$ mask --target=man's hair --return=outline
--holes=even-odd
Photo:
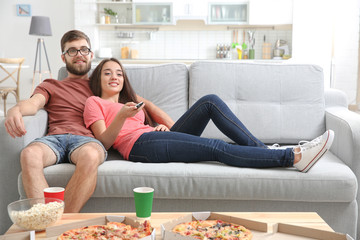
[[[65,44],[68,42],[70,42],[81,39],[85,39],[87,42],[89,46],[90,49],[91,47],[91,45],[89,37],[84,33],[78,30],[73,30],[66,32],[63,36],[61,40],[61,51],[64,52],[65,50]]]

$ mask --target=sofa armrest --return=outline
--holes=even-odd
[[[360,114],[350,111],[346,107],[336,106],[326,108],[326,128],[334,130],[335,136],[333,144],[330,150],[333,153],[346,164],[351,168],[359,182],[360,176]],[[357,234],[360,235],[360,221],[358,221],[357,226]],[[360,192],[358,189],[357,194],[357,199],[358,205],[360,200]],[[358,214],[360,214],[360,207],[358,210]]]
[[[40,110],[36,115],[24,117],[24,121],[27,132],[25,136],[18,138],[12,138],[6,131],[4,124],[4,119],[0,121],[0,183],[0,193],[1,197],[0,206],[0,234],[8,229],[11,224],[7,211],[7,205],[11,202],[19,199],[17,183],[17,177],[21,170],[20,163],[20,153],[23,148],[33,140],[38,137],[41,137],[45,135],[47,130],[47,112],[44,110]]]
[[[343,91],[336,89],[328,88],[330,89],[325,89],[324,95],[325,99],[325,107],[341,106],[347,108],[348,104],[347,101],[347,97],[345,93]]]
[[[24,137],[24,147],[36,138],[42,137],[43,135],[44,137],[47,132],[48,126],[48,116],[46,111],[42,109],[41,109],[33,116],[25,116],[24,118],[24,122],[27,133]]]
[[[334,130],[335,136],[333,144],[330,150],[333,153],[346,163],[353,171],[356,175],[359,180],[360,176],[360,115],[347,109],[348,108],[337,106],[326,108],[326,128]]]

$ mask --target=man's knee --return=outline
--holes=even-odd
[[[22,150],[20,156],[20,162],[22,167],[43,167],[54,164],[56,160],[56,157],[54,152],[47,146],[45,144],[36,142],[29,145]]]
[[[21,151],[20,158],[21,165],[38,165],[42,164],[42,162],[41,160],[43,155],[40,147],[36,145],[33,144],[28,146]]]

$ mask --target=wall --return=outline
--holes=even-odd
[[[359,45],[359,15],[360,0],[348,0],[349,4],[341,4],[334,9],[334,37],[333,56],[334,76],[332,80],[333,87],[342,90],[348,94],[349,104],[356,104],[356,96],[358,73],[358,67],[359,53],[358,49]],[[358,108],[360,111],[360,104]]]
[[[60,40],[63,34],[67,31],[74,28],[74,1],[50,0],[52,1],[42,0],[25,0],[21,1],[15,0],[0,0],[0,28],[1,32],[0,43],[0,57],[25,57],[25,65],[30,66],[21,70],[21,77],[20,98],[23,99],[30,97],[31,91],[36,49],[38,36],[29,35],[31,17],[16,16],[16,4],[31,4],[33,16],[49,16],[53,35],[49,37],[44,37],[46,48],[50,63],[50,67],[52,71],[52,77],[57,79],[57,71],[63,64],[61,57]],[[45,54],[42,57],[42,69],[47,70]],[[9,102],[14,102],[15,100],[13,96],[9,96]],[[50,77],[47,73],[44,77]]]
[[[293,57],[298,61],[317,64],[324,68],[325,87],[331,87],[339,89],[343,91],[347,94],[349,104],[354,103],[356,96],[356,85],[358,72],[359,22],[359,0],[350,0],[342,2],[331,0],[294,0],[293,25]]]

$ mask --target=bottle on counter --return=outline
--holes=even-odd
[[[249,58],[248,55],[248,50],[246,49],[244,50],[243,51],[243,59],[248,59]]]
[[[255,49],[250,49],[249,52],[249,59],[255,59]]]

